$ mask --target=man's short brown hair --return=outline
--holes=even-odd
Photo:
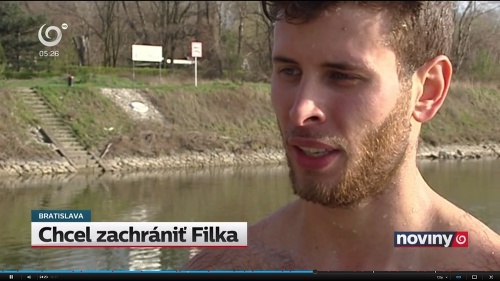
[[[429,60],[439,55],[449,56],[453,39],[454,23],[454,2],[441,1],[262,1],[264,14],[273,22],[283,20],[292,23],[304,23],[317,17],[325,10],[343,5],[356,5],[377,12],[382,12],[387,21],[387,32],[389,44],[395,52],[399,67],[399,72],[405,76],[410,75]]]

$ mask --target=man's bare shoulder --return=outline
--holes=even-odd
[[[496,233],[490,228],[478,220],[471,216],[468,220],[465,227],[468,227],[469,233],[469,247],[471,248],[470,261],[470,265],[474,266],[478,269],[481,270],[491,271],[500,269],[500,235]]]
[[[283,237],[280,237],[280,232],[270,231],[269,230],[283,229],[283,223],[287,221],[284,217],[287,209],[290,206],[285,206],[256,224],[249,227],[248,234],[248,243],[246,248],[213,248],[205,249],[200,252],[184,265],[183,270],[275,270],[296,269],[297,265],[292,256],[283,244]]]
[[[291,256],[285,251],[273,251],[263,245],[261,240],[260,242],[255,240],[245,248],[216,248],[204,249],[196,255],[183,266],[182,270],[273,270],[294,269],[295,265]]]
[[[463,270],[496,270],[500,269],[500,235],[476,217],[464,210],[450,203],[440,205],[444,207],[439,211],[439,218],[442,222],[439,229],[446,229],[454,231],[468,231],[468,247],[466,255],[459,255],[449,260],[454,260],[465,261],[464,265],[460,267]]]
[[[243,249],[239,248],[235,249],[226,249],[218,248],[216,249],[204,249],[192,258],[183,266],[182,270],[242,270],[245,268],[253,268],[253,264],[255,262],[250,256],[252,252],[247,249]]]

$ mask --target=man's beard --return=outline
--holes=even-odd
[[[289,175],[291,180],[294,193],[304,200],[330,207],[353,207],[384,192],[402,164],[409,148],[410,122],[408,114],[410,94],[401,94],[398,99],[396,107],[380,126],[366,132],[361,142],[361,147],[350,148],[348,143],[344,138],[332,137],[318,138],[302,130],[292,131],[291,136],[295,136],[316,138],[341,147],[347,159],[345,166],[338,177],[334,179],[321,179],[329,175],[321,175],[317,178],[314,173],[298,175],[290,161],[290,157],[287,152],[287,162],[290,170]],[[357,149],[353,153],[352,149]]]

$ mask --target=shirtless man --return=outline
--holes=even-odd
[[[202,251],[185,265],[184,269],[226,270],[261,269],[373,270],[410,271],[433,270],[500,270],[500,236],[480,221],[435,193],[419,173],[416,161],[417,145],[422,124],[432,119],[444,102],[452,78],[452,65],[448,57],[452,40],[453,20],[451,2],[408,1],[404,2],[277,2],[265,4],[267,16],[274,20],[273,68],[271,86],[272,101],[283,139],[293,190],[300,198],[249,228],[247,249],[212,249]],[[469,246],[462,248],[394,248],[394,231],[468,231]]]

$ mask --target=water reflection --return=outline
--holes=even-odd
[[[129,265],[128,269],[132,271],[139,270],[162,270],[161,257],[161,248],[131,248],[128,253],[128,257]],[[124,217],[123,219],[133,222],[150,221],[154,221],[150,219],[154,216],[154,210],[146,205],[145,204],[134,207],[128,217],[131,219]]]
[[[53,179],[26,179],[22,181],[0,180],[0,212],[5,215],[0,216],[0,246],[2,250],[0,257],[0,268],[5,269],[64,269],[83,270],[87,269],[144,270],[158,270],[177,269],[200,249],[117,248],[91,249],[30,249],[30,210],[35,209],[92,209],[92,221],[245,221],[254,223],[293,199],[286,168],[277,166],[258,167],[194,170],[159,173],[107,174],[100,177],[86,176],[59,176]],[[464,162],[423,162],[419,164],[426,180],[441,194],[481,219],[500,233],[500,206],[497,202],[500,195],[500,175],[494,173],[500,169],[500,161],[468,161]]]
[[[452,162],[446,161],[424,162],[420,164],[420,168],[428,183],[435,188],[436,192],[442,195],[452,202],[479,218],[486,224],[495,230],[500,233],[500,204],[498,204],[500,197],[500,165],[500,161],[496,160],[485,160],[481,161],[470,161]]]

